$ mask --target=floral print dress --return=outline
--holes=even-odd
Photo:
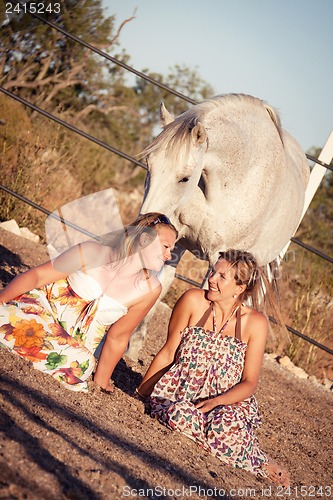
[[[69,389],[79,391],[88,391],[87,381],[95,366],[94,352],[100,343],[108,327],[128,312],[127,308],[117,301],[103,294],[98,284],[93,278],[81,271],[77,271],[65,279],[39,289],[35,289],[18,297],[4,306],[0,305],[0,346],[32,362],[35,368],[51,375]]]
[[[151,415],[171,429],[179,431],[198,443],[206,450],[227,464],[247,470],[257,475],[268,476],[263,466],[268,463],[268,458],[259,448],[255,432],[260,424],[260,419],[256,400],[254,396],[235,404],[219,406],[207,413],[203,413],[194,405],[202,400],[215,397],[225,392],[241,381],[247,344],[235,337],[223,336],[222,332],[212,331],[196,326],[189,326],[183,330],[181,342],[176,355],[175,363],[161,378],[155,386],[150,399]]]

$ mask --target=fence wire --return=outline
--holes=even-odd
[[[73,35],[62,28],[34,13],[28,13],[69,38],[117,65],[156,86],[192,104],[196,104],[198,102],[181,93],[156,80],[102,51],[96,47]],[[18,96],[1,86],[0,91],[24,105],[63,126],[75,133],[118,155],[123,158],[146,170],[146,165],[134,158],[119,150],[63,120]],[[95,239],[99,239],[97,236],[60,217],[7,187],[0,184],[0,189],[17,198],[23,202],[73,228]],[[333,354],[333,350],[287,325],[285,325],[287,330],[328,353]],[[316,249],[311,246],[304,243],[297,238],[293,237],[291,241],[333,264],[333,258]],[[204,285],[176,273],[175,277],[197,287],[201,287]],[[311,161],[315,162],[327,169],[333,171],[333,167],[315,158],[310,155],[306,154],[307,158]],[[269,318],[274,324],[276,322],[275,318]]]
[[[25,197],[19,194],[7,187],[0,184],[0,189],[13,196],[25,203],[66,225],[92,238],[99,241],[99,237],[63,218],[43,207],[37,204]],[[333,355],[333,350],[326,346],[307,336],[287,325],[285,325],[286,329],[290,332],[294,334],[321,349]],[[202,283],[199,283],[186,277],[176,273],[175,277],[195,287],[202,288],[205,281],[205,278]],[[277,323],[275,319],[269,316],[270,322]]]
[[[15,100],[41,114],[47,118],[59,124],[104,148],[134,164],[146,170],[147,170],[147,166],[133,157],[106,143],[76,127],[67,122],[20,97],[16,95],[4,87],[0,86],[0,91]],[[292,237],[291,241],[297,245],[302,247],[314,254],[333,264],[333,258],[317,249],[303,242],[296,237]],[[310,157],[312,161],[319,163],[323,167],[333,169],[333,168],[313,157]],[[12,191],[13,196],[17,195]],[[4,186],[0,187],[5,190]]]

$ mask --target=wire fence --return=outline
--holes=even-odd
[[[133,157],[112,146],[65,121],[61,119],[53,114],[42,109],[1,86],[0,87],[1,92],[49,119],[65,127],[75,133],[89,140],[113,153],[118,155],[128,161],[146,170],[147,170],[147,166]],[[296,237],[292,237],[291,241],[297,245],[306,249],[310,252],[333,264],[333,258],[321,251],[303,242]],[[306,155],[308,158],[324,167],[333,171],[333,167],[322,162],[311,156]],[[5,190],[4,186],[0,185],[1,189]],[[12,196],[16,196],[16,193],[12,192]],[[47,209],[42,209],[43,211]]]
[[[146,165],[133,157],[106,143],[50,113],[16,95],[4,87],[0,86],[0,91],[11,98],[15,100],[75,133],[136,165],[146,170]],[[104,52],[90,44],[64,30],[64,29],[34,13],[29,13],[34,17],[45,23],[65,36],[69,38],[117,65],[156,86],[192,104],[196,104],[196,101],[152,78]],[[7,187],[1,184],[0,185],[1,190],[49,216],[53,217],[64,224],[93,238],[98,240],[99,237],[68,221]],[[332,264],[333,264],[333,258],[317,249],[301,241],[297,238],[293,237],[291,241]],[[306,341],[333,355],[333,350],[287,325],[285,325],[288,331]],[[203,287],[205,280],[201,283],[196,282],[186,277],[176,273],[175,277],[193,286],[199,287]],[[308,160],[312,161],[333,172],[333,167],[307,154]],[[270,317],[270,319],[274,324],[275,319]]]
[[[19,194],[7,187],[0,184],[0,189],[13,196],[32,207],[57,220],[63,224],[72,228],[96,240],[100,240],[98,236],[82,228],[60,216],[37,204],[25,197]],[[333,355],[333,350],[300,332],[293,328],[288,325],[285,325],[286,329],[293,334],[332,355]],[[193,280],[189,278],[176,273],[174,277],[196,287],[202,288],[205,282],[206,278],[200,283]],[[269,316],[270,322],[276,323],[275,319]]]

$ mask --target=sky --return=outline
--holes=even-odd
[[[312,147],[323,147],[333,127],[333,0],[167,0],[103,0],[106,15],[116,15],[116,27],[135,12],[136,18],[125,25],[118,40],[130,57],[129,65],[140,71],[145,68],[166,75],[174,65],[184,65],[197,70],[199,76],[213,87],[215,95],[229,93],[244,93],[260,98],[279,111],[283,127],[291,133],[306,152]]]

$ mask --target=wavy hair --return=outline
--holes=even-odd
[[[261,271],[254,256],[250,252],[234,249],[229,249],[226,251],[219,253],[219,260],[222,259],[230,263],[231,267],[234,271],[234,278],[237,285],[246,285],[245,289],[239,297],[239,301],[245,301],[251,299],[255,307],[259,306],[260,294],[260,283]]]
[[[279,303],[279,298],[277,282],[275,275],[276,273],[274,266],[265,266],[259,267],[255,258],[252,254],[246,251],[231,249],[226,251],[220,252],[218,258],[228,261],[234,270],[234,277],[237,285],[247,285],[244,291],[239,297],[240,302],[247,302],[253,307],[264,312],[269,317],[267,309],[272,312],[276,322],[281,327],[283,331],[289,339],[289,335],[284,323]]]
[[[152,241],[158,236],[158,227],[167,227],[175,232],[176,237],[178,237],[178,232],[174,225],[169,222],[163,222],[164,219],[168,220],[165,215],[157,212],[151,212],[146,214],[141,214],[132,222],[120,229],[104,235],[100,237],[99,243],[105,246],[111,247],[113,252],[115,262],[117,266],[139,250],[140,239],[141,235],[145,233],[149,236],[150,241]]]

